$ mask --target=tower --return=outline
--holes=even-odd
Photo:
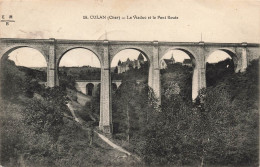
[[[121,68],[122,62],[119,60],[117,67],[117,72],[118,74],[122,73],[122,66]]]
[[[175,59],[173,57],[173,52],[172,55],[170,59],[171,60],[171,64],[174,64],[175,63]]]
[[[138,57],[138,62],[139,60],[140,64],[143,64],[144,62],[144,58],[142,54],[140,53]]]

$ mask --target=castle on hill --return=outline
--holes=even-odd
[[[144,64],[145,63],[143,55],[140,53],[137,59],[138,60],[131,60],[128,58],[125,62],[121,62],[120,59],[117,66],[118,72],[118,74],[128,71],[131,67],[135,69],[135,68],[140,69],[142,64]]]
[[[142,64],[144,64],[145,63],[143,55],[140,53],[137,59],[138,60],[131,60],[128,58],[125,62],[121,62],[120,59],[117,66],[117,72],[118,74],[123,73],[129,70],[131,67],[135,69],[140,69]],[[170,59],[162,59],[160,62],[160,69],[165,69],[169,67],[171,65],[176,63],[176,62],[172,55]],[[192,63],[190,59],[184,59],[184,62],[183,60],[182,65],[187,66],[192,66]]]

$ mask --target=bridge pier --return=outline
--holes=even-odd
[[[248,65],[247,56],[247,52],[246,47],[241,47],[243,48],[237,48],[236,53],[237,56],[239,57],[236,69],[235,70],[236,74],[238,72],[242,72],[246,71],[246,69]],[[246,44],[243,45],[246,46]]]
[[[204,43],[201,43],[201,45],[198,49],[196,55],[197,53],[197,59],[196,64],[193,70],[192,85],[192,100],[195,101],[195,100],[198,96],[201,89],[206,88],[206,63],[205,58],[208,53],[205,49],[204,47]]]
[[[111,85],[110,68],[110,64],[108,48],[108,41],[104,41],[103,45],[104,63],[102,68],[101,69],[101,82],[100,107],[100,120],[99,127],[102,132],[110,134],[113,132],[112,119],[112,113],[111,94]]]
[[[56,80],[57,75],[56,58],[55,43],[55,39],[50,39],[52,40],[49,46],[49,53],[47,67],[47,85],[48,87],[52,87],[56,86],[57,78]]]
[[[98,84],[94,84],[93,91],[93,95],[91,96],[96,96],[98,92]]]
[[[199,71],[197,67],[196,66],[193,70],[192,83],[192,100],[195,101],[195,99],[196,99],[198,95],[199,88],[198,84],[199,86],[199,76],[198,72],[199,74],[198,70]]]
[[[148,79],[148,86],[151,88],[153,88],[153,72],[154,72],[153,68],[152,59],[149,61],[152,61],[148,63],[150,63],[149,66]]]
[[[154,41],[153,44],[153,52],[152,61],[150,62],[149,75],[148,81],[149,81],[148,85],[153,89],[155,96],[158,100],[158,103],[161,104],[161,84],[160,75],[159,58],[159,50],[158,41]]]
[[[206,69],[204,68],[199,68],[195,67],[193,71],[192,84],[192,100],[195,101],[195,100],[199,94],[199,92],[202,88],[206,88]]]

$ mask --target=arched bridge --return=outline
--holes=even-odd
[[[93,52],[99,59],[101,66],[101,74],[100,119],[100,129],[111,134],[112,130],[111,84],[111,76],[110,72],[112,59],[117,53],[125,49],[134,49],[140,51],[147,59],[149,63],[149,68],[148,85],[153,89],[156,96],[160,99],[161,94],[160,83],[160,71],[159,62],[163,55],[170,50],[179,50],[183,51],[189,55],[194,65],[192,83],[192,99],[196,98],[200,89],[206,87],[206,78],[205,74],[206,70],[206,60],[209,55],[215,51],[221,50],[229,54],[233,59],[235,66],[235,72],[243,72],[252,60],[258,58],[260,53],[260,44],[250,43],[215,43],[193,42],[169,42],[147,41],[119,41],[97,40],[73,40],[51,39],[17,39],[4,38],[0,39],[0,44],[1,66],[4,59],[7,59],[9,53],[18,48],[25,47],[29,47],[39,50],[45,58],[47,63],[47,84],[50,88],[60,84],[59,83],[58,70],[60,61],[64,54],[73,49],[78,48],[84,48]]]
[[[99,90],[100,92],[100,88],[101,82],[100,80],[77,80],[76,79],[75,84],[76,89],[84,94],[91,96],[96,95]],[[122,80],[112,80],[111,89],[114,90],[118,89],[121,84],[122,84]],[[142,80],[136,80],[137,85],[138,84],[142,82]]]

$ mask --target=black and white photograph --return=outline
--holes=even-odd
[[[260,46],[260,0],[100,0],[0,0],[0,167],[259,167],[259,68]]]

